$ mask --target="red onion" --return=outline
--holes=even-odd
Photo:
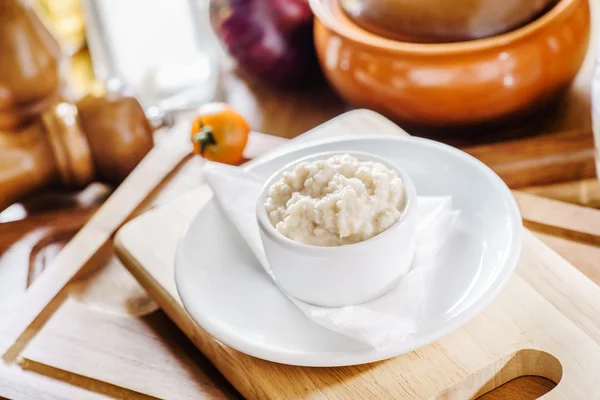
[[[236,60],[240,68],[266,82],[285,84],[300,83],[302,79],[311,77],[318,69],[313,40],[313,15],[306,0],[211,0],[210,9],[211,23],[215,31],[230,55]]]

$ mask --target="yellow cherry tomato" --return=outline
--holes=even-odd
[[[224,103],[209,103],[198,108],[198,115],[192,123],[191,138],[194,148],[194,152],[209,160],[233,165],[238,164],[243,161],[243,151],[247,143],[250,130],[249,126],[245,119],[237,112],[228,105]]]

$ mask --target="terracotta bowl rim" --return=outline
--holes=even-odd
[[[554,6],[538,18],[519,28],[494,36],[462,42],[440,43],[421,43],[401,41],[383,37],[362,28],[352,22],[350,18],[343,16],[352,24],[354,29],[350,29],[340,22],[330,8],[339,7],[339,12],[342,13],[341,7],[338,0],[309,0],[310,6],[317,20],[327,28],[345,38],[360,44],[366,45],[386,51],[393,51],[402,53],[423,54],[444,54],[461,53],[491,49],[497,47],[504,46],[537,33],[553,22],[567,15],[582,4],[586,4],[588,0],[558,0]],[[329,6],[324,3],[337,3]]]

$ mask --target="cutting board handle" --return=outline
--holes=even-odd
[[[508,355],[473,374],[464,379],[452,387],[435,396],[430,400],[475,399],[497,388],[514,379],[524,376],[536,376],[546,378],[558,385],[543,397],[545,398],[554,398],[554,393],[560,392],[563,387],[558,387],[563,375],[563,368],[561,363],[556,357],[542,350],[530,349],[522,349]],[[564,398],[564,393],[559,398]]]

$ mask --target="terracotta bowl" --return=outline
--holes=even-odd
[[[339,0],[342,8],[356,24],[380,35],[398,40],[418,42],[447,42],[471,40],[500,34],[522,26],[537,17],[558,0],[366,0]]]
[[[337,0],[309,0],[315,16],[315,44],[323,71],[335,90],[349,102],[357,106],[370,108],[412,124],[433,126],[472,124],[505,117],[531,109],[568,86],[584,60],[588,44],[590,25],[589,5],[586,0],[560,0],[553,8],[536,20],[517,30],[489,38],[465,42],[441,44],[421,44],[396,41],[379,36],[355,25],[341,9]]]

